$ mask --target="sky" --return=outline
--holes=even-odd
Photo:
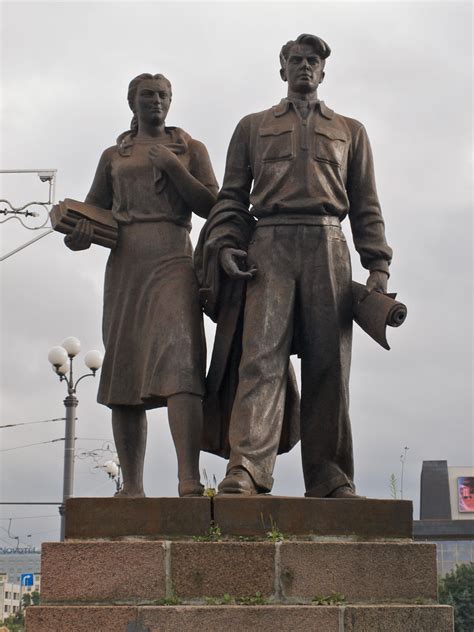
[[[378,190],[390,245],[395,250],[389,286],[409,308],[404,326],[387,332],[392,349],[386,352],[355,326],[351,380],[351,412],[358,493],[371,497],[390,498],[390,474],[401,484],[401,455],[406,453],[402,497],[412,499],[418,519],[421,461],[446,459],[451,466],[473,465],[472,380],[472,184],[471,86],[472,10],[469,2],[268,2],[260,3],[2,2],[1,7],[1,169],[57,169],[56,200],[86,198],[100,154],[129,126],[131,115],[126,98],[128,82],[141,72],[164,73],[173,84],[173,100],[166,124],[179,126],[206,144],[220,184],[223,176],[227,146],[236,123],[245,115],[274,105],[287,93],[280,78],[278,56],[281,45],[304,31],[322,36],[332,49],[319,95],[333,110],[363,122],[373,147]],[[102,349],[101,330],[103,276],[108,252],[97,245],[80,254],[69,251],[55,232],[0,263],[1,287],[1,392],[0,425],[29,423],[0,429],[1,500],[61,502],[64,442],[64,422],[30,423],[63,417],[65,389],[47,362],[47,351],[68,336],[80,338],[83,350]],[[79,384],[75,477],[75,496],[111,496],[116,488],[99,466],[113,455],[110,411],[95,402],[98,379],[87,378]],[[165,410],[150,411],[144,486],[148,496],[168,496],[177,494],[176,462]],[[15,544],[14,535],[24,544],[38,545],[59,538],[57,506],[0,506],[0,547]],[[34,174],[0,176],[0,197],[17,206],[47,199],[48,187]],[[299,446],[276,461],[274,495],[302,496],[304,492]],[[0,224],[1,256],[42,233],[23,228],[16,219]],[[225,475],[225,460],[203,453],[200,466],[219,480]],[[367,275],[352,249],[353,279],[364,283]],[[212,350],[214,327],[206,320],[207,349]],[[85,372],[82,352],[75,361],[76,377]],[[203,222],[195,217],[192,238],[195,243]],[[29,226],[37,225],[41,218],[28,219]],[[348,222],[342,228],[350,239]]]

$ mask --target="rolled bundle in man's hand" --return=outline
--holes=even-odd
[[[386,326],[396,327],[400,326],[405,321],[407,314],[407,307],[402,303],[395,300],[397,293],[392,293],[384,294],[379,292],[373,291],[367,294],[367,290],[365,285],[352,281],[353,305],[353,318],[365,332],[384,348],[390,350],[386,337]]]

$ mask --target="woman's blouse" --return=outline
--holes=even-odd
[[[206,147],[183,130],[175,127],[166,127],[166,138],[138,140],[129,134],[121,135],[118,140],[118,144],[107,149],[102,154],[91,189],[86,199],[87,203],[111,210],[114,218],[119,223],[169,221],[185,227],[190,230],[192,209],[188,206],[171,180],[165,174],[154,167],[148,155],[150,149],[153,145],[162,144],[175,153],[180,161],[195,178],[215,194],[218,187]]]

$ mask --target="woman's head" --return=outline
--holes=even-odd
[[[172,97],[172,89],[171,84],[167,78],[161,74],[157,74],[143,73],[134,78],[129,84],[127,97],[129,105],[134,114],[131,125],[132,133],[136,134],[138,130],[139,122],[145,120],[149,123],[163,123],[169,109]]]

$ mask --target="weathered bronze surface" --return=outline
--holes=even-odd
[[[143,469],[147,429],[146,409],[167,406],[171,430],[178,457],[179,494],[183,496],[201,494],[199,459],[205,367],[205,341],[189,235],[192,211],[203,217],[207,216],[215,200],[217,185],[205,146],[180,128],[164,126],[171,101],[171,83],[162,75],[141,74],[130,82],[127,99],[134,114],[130,130],[120,135],[114,145],[103,152],[86,203],[109,211],[118,225],[118,243],[109,256],[105,275],[103,329],[105,355],[97,400],[111,408],[114,438],[123,473],[123,496],[143,496]],[[93,240],[94,226],[84,219],[64,241],[73,251],[88,248]]]
[[[238,124],[229,146],[223,187],[201,235],[195,258],[204,310],[219,323],[209,378],[204,449],[230,456],[227,475],[218,490],[222,493],[256,494],[271,491],[276,453],[290,449],[300,434],[306,497],[354,498],[352,442],[348,406],[353,310],[351,263],[348,249],[340,223],[348,215],[355,245],[364,267],[370,271],[364,292],[385,292],[392,252],[385,239],[384,224],[376,191],[371,150],[365,129],[359,121],[337,114],[317,98],[330,48],[321,38],[304,34],[283,46],[280,55],[282,79],[288,83],[287,97],[270,109],[244,117]],[[294,352],[301,356],[302,390],[299,407],[288,359]]]
[[[407,309],[405,305],[395,300],[397,294],[389,293],[371,292],[367,295],[365,286],[353,281],[352,285],[353,301],[353,317],[360,327],[385,349],[390,350],[386,337],[386,326],[397,327],[402,325],[406,318],[407,314]]]

